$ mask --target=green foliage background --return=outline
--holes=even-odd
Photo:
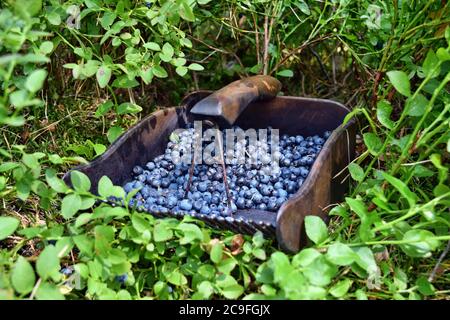
[[[118,0],[10,0],[0,3],[0,299],[256,299],[446,299],[450,290],[449,260],[442,254],[450,237],[450,198],[449,177],[450,128],[448,83],[450,79],[450,10],[447,1],[307,1],[297,0],[257,1],[161,0],[145,1]],[[354,186],[343,203],[331,205],[329,227],[317,217],[308,217],[305,222],[310,245],[294,256],[285,254],[259,234],[250,237],[212,230],[187,216],[184,220],[158,219],[135,212],[130,208],[112,207],[102,201],[111,196],[124,196],[123,190],[104,176],[96,197],[89,192],[90,182],[81,172],[73,176],[73,189],[68,188],[58,177],[70,167],[94,159],[125,130],[155,109],[178,104],[185,93],[199,89],[217,89],[235,79],[255,74],[271,74],[283,81],[283,94],[337,99],[353,109],[348,118],[357,117],[361,133],[357,149],[358,157],[348,167]],[[61,268],[73,269],[72,275],[61,274]],[[117,277],[126,275],[124,283],[117,282]]]

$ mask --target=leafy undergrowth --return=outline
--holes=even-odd
[[[245,1],[129,1],[85,0],[63,1],[19,0],[0,3],[0,199],[0,298],[75,299],[367,299],[448,299],[450,282],[448,251],[450,216],[449,160],[450,144],[450,51],[449,4],[438,1],[417,1],[413,3],[326,1],[308,5],[305,1],[272,1],[250,4]],[[236,78],[261,73],[283,78],[283,93],[339,99],[354,109],[345,121],[357,116],[360,132],[356,158],[338,178],[355,182],[343,203],[328,207],[331,221],[328,227],[317,217],[306,217],[305,224],[309,245],[297,254],[285,254],[258,233],[251,237],[211,229],[188,217],[181,220],[157,219],[129,208],[113,207],[103,201],[110,196],[123,197],[123,190],[104,177],[99,185],[98,196],[89,193],[90,181],[81,173],[73,175],[73,189],[68,188],[59,178],[68,168],[95,158],[126,129],[160,105],[177,105],[184,93],[200,88],[215,89]]]

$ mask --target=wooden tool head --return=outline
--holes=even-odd
[[[270,76],[258,75],[233,82],[203,99],[196,104],[189,112],[199,115],[221,118],[231,125],[233,124],[242,112],[251,102],[259,100],[268,100],[274,98],[281,89],[281,83],[276,79]]]

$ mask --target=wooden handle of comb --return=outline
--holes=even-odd
[[[233,82],[219,90],[213,93],[197,103],[189,112],[201,115],[221,117],[226,120],[229,124],[233,124],[245,108],[252,102],[262,100],[271,99],[275,97],[281,88],[281,83],[276,79],[270,76],[258,75]]]

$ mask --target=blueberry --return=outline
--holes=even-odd
[[[206,205],[205,205],[201,207],[200,212],[202,214],[203,214],[207,215],[211,213],[211,211],[210,207],[209,207]]]
[[[263,197],[262,195],[258,193],[259,194],[254,194],[252,199],[255,204],[259,204],[262,203]]]
[[[67,276],[71,276],[69,275],[73,274],[74,270],[74,268],[70,266],[68,267],[63,268],[59,271],[64,275]]]
[[[257,207],[259,210],[267,210],[267,205],[264,203],[259,204]]]
[[[128,277],[127,274],[122,274],[124,275],[120,275],[115,277],[115,281],[121,284],[124,284],[126,281]]]
[[[245,199],[241,197],[239,198],[238,198],[236,202],[236,206],[240,209],[245,209]]]
[[[192,209],[192,202],[190,200],[186,199],[185,199],[181,201],[180,200],[179,207],[183,210],[188,211]]]
[[[266,184],[270,182],[270,177],[266,175],[262,175],[264,176],[260,176],[260,182],[264,184]]]
[[[274,200],[270,200],[268,204],[267,205],[267,209],[271,211],[275,211],[273,210],[277,209],[277,204],[276,199]]]
[[[161,180],[157,178],[153,178],[150,182],[150,183],[153,187],[157,188],[161,186]]]
[[[266,185],[262,187],[260,191],[262,195],[267,196],[269,196],[273,190],[273,187],[269,185]]]
[[[166,205],[168,208],[172,208],[175,207],[178,201],[177,197],[176,197],[172,195],[167,198]]]
[[[204,201],[200,199],[198,200],[196,200],[193,205],[194,209],[198,211],[200,211],[202,208],[204,204]]]
[[[133,183],[133,189],[142,189],[144,186],[144,184],[140,181],[135,180]]]
[[[125,184],[124,186],[124,190],[127,194],[128,193],[132,191],[134,187],[134,183],[133,182],[129,182]]]
[[[149,170],[154,170],[156,167],[155,163],[151,161],[147,163],[146,166]]]
[[[283,188],[283,184],[279,181],[278,181],[274,184],[274,188],[276,189],[280,189]]]
[[[281,205],[288,199],[285,197],[278,197],[276,201],[277,207],[281,207]]]
[[[158,212],[163,213],[168,213],[169,209],[164,206],[159,206],[158,208]]]
[[[208,183],[204,182],[201,182],[198,186],[198,190],[201,192],[205,192],[208,188]]]
[[[221,199],[220,200],[220,196],[216,195],[213,195],[211,198],[210,202],[217,205],[219,204]]]
[[[293,193],[297,190],[297,186],[295,182],[291,181],[290,180],[287,184],[286,192],[287,191],[289,193]]]
[[[301,175],[304,179],[309,173],[308,169],[306,169],[306,168],[302,166],[303,167],[299,167],[300,171],[300,177]]]
[[[170,179],[166,178],[163,178],[161,181],[161,187],[164,188],[168,188],[171,183],[170,184]]]
[[[133,169],[133,173],[137,175],[139,175],[143,172],[143,168],[139,166],[135,166]]]

